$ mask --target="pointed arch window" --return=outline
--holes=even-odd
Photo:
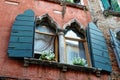
[[[35,31],[34,42],[34,57],[36,58],[40,58],[40,56],[42,56],[44,54],[48,54],[49,53],[54,54],[55,58],[54,60],[58,61],[57,60],[56,56],[57,54],[57,50],[58,52],[57,47],[57,38],[55,34],[56,34],[56,30],[52,23],[49,23],[52,21],[48,19],[50,18],[45,17],[47,18],[43,18],[43,19],[39,21],[39,19],[36,23]]]
[[[86,34],[84,29],[82,28],[81,27],[79,23],[78,21],[77,23],[77,21],[73,19],[74,20],[71,20],[68,24],[64,25],[67,26],[64,28],[67,30],[63,33],[65,33],[65,60],[64,58],[65,62],[65,63],[70,64],[78,64],[82,66],[87,66],[85,65],[91,66],[91,62],[88,49],[86,37],[85,33]],[[83,65],[82,63],[83,61]]]
[[[54,51],[54,41],[55,37],[54,32],[47,27],[48,26],[42,25],[38,25],[37,27],[36,25],[35,32],[34,47],[34,53],[42,54],[43,51]]]
[[[66,59],[68,60],[66,60],[68,64],[72,64],[74,58],[78,58],[78,57],[86,59],[85,55],[85,51],[84,44],[83,42],[86,40],[82,39],[83,38],[72,30],[68,30],[65,35],[66,49]]]

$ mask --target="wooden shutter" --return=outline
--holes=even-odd
[[[101,0],[103,5],[104,9],[107,10],[110,8],[110,4],[108,0]]]
[[[11,57],[32,57],[33,55],[33,41],[34,37],[33,39],[34,33],[34,13],[33,11],[29,9],[30,10],[26,10],[23,14],[19,14],[16,18],[15,21],[12,26],[11,34],[9,42],[8,51],[8,56]]]
[[[114,11],[119,12],[120,12],[120,7],[117,1],[118,0],[111,0],[111,4]]]
[[[120,69],[120,40],[119,40],[115,37],[115,33],[111,30],[110,31],[111,39],[112,47],[114,51],[118,64],[118,65]]]
[[[90,53],[91,55],[92,63],[93,67],[100,68],[103,70],[110,72],[111,72],[111,66],[109,57],[108,53],[108,49],[107,48],[105,39],[102,32],[101,32],[93,22],[92,22],[90,23],[89,24],[89,25],[87,29],[87,37],[89,48]]]

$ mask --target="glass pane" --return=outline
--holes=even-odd
[[[78,41],[66,40],[66,50],[67,54],[66,52],[67,56],[67,62],[68,64],[72,64],[73,57],[74,58],[80,57],[85,59],[85,53],[83,43],[81,43]]]
[[[52,36],[41,34],[35,33],[34,47],[34,53],[41,54],[41,52],[46,51],[54,51],[54,38],[55,40],[54,36]]]
[[[81,38],[77,36],[76,33],[75,33],[71,30],[69,30],[65,35],[65,37],[68,37],[80,39]]]
[[[54,31],[53,31],[46,26],[42,25],[40,25],[36,27],[36,30],[39,30],[40,32],[49,33],[54,33]]]

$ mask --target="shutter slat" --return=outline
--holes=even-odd
[[[92,22],[90,23],[89,24],[87,30],[87,39],[89,46],[89,50],[91,55],[92,63],[93,67],[100,68],[103,70],[110,72],[111,72],[112,68],[111,67],[110,61],[108,53],[108,50],[104,36],[100,29],[98,29],[96,25]]]
[[[17,41],[22,42],[24,42],[31,43],[33,39],[30,37],[25,37],[27,36],[23,37],[13,36],[10,38],[10,42],[19,42]]]
[[[19,40],[19,42],[23,42],[30,43],[34,40],[30,37],[20,37]]]
[[[90,36],[94,39],[99,40],[103,42],[105,42],[105,39],[102,39],[103,36],[99,36],[94,33],[93,35],[91,32]]]
[[[101,32],[97,30],[94,29],[90,29],[91,33],[96,35],[103,36]]]
[[[24,57],[30,57],[32,56],[28,54],[33,52],[32,51],[31,49],[29,50],[19,50],[11,49],[9,50],[8,51],[9,54],[10,52],[9,56],[12,57],[21,57],[19,58],[23,57],[23,53],[24,55]],[[13,56],[13,55],[14,55],[15,56]]]
[[[108,57],[108,54],[106,54],[106,51],[102,51],[98,49],[94,48],[92,50],[96,56],[97,55],[107,57]]]
[[[34,47],[33,49],[34,40],[33,42],[34,38],[34,13],[33,11],[29,9],[30,10],[26,10],[23,14],[19,14],[16,18],[15,22],[14,22],[12,27],[11,34],[9,42],[8,51],[8,56],[11,57],[17,57],[21,58],[26,57],[33,57],[33,51]]]
[[[106,64],[107,65],[104,64],[96,61],[94,64],[96,67],[102,68],[102,69],[104,68],[104,70],[112,72],[110,71],[111,70],[111,67],[109,65]],[[102,68],[102,67],[104,67]]]
[[[18,42],[19,37],[13,36],[11,38],[10,36],[10,41],[8,42]]]
[[[34,26],[34,22],[32,21],[20,21],[18,20],[14,22],[14,25],[25,26],[32,26],[30,27]]]
[[[93,44],[94,43],[100,45],[104,47],[104,46],[107,47],[105,45],[106,43],[97,39],[92,38],[94,39],[91,40]]]
[[[115,33],[111,30],[110,29],[111,40],[112,46],[117,60],[119,68],[120,68],[120,39],[119,42],[115,36]],[[113,46],[113,44],[114,44],[114,45]]]
[[[18,15],[18,17],[16,17],[16,20],[25,21],[30,21],[34,22],[34,16],[29,17],[31,16],[22,15]]]
[[[11,35],[14,36],[30,36],[30,37],[34,35],[30,35],[33,33],[31,29],[31,31],[26,31],[16,30],[12,30],[12,31]]]
[[[25,26],[13,25],[12,30],[17,30],[30,31],[34,31],[32,29],[34,28],[30,26]]]
[[[104,60],[104,63],[109,64],[109,65],[111,64],[107,62],[109,62],[109,58],[105,58],[102,56],[94,55],[93,54],[95,61],[99,61],[99,62],[103,63]]]
[[[108,0],[101,0],[103,5],[104,9],[107,10],[110,8],[110,4]]]
[[[90,42],[93,44],[90,46],[97,48],[97,49],[107,51],[107,47],[106,46],[102,46],[96,43]],[[101,44],[102,44],[102,43],[101,42]],[[103,43],[103,45],[104,45],[104,44]]]
[[[9,45],[9,49],[31,49],[32,48],[32,44],[28,43],[10,43]]]

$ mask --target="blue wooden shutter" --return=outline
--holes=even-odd
[[[104,9],[107,10],[110,8],[110,4],[108,0],[101,0],[103,5]]]
[[[110,31],[111,39],[112,47],[114,51],[118,64],[118,65],[120,69],[120,40],[119,40],[115,37],[115,33],[111,30]]]
[[[32,57],[33,55],[33,41],[34,37],[33,39],[34,33],[34,13],[33,11],[29,9],[30,10],[26,10],[23,14],[19,14],[16,18],[15,21],[12,26],[11,34],[9,42],[8,51],[8,56],[11,57]]]
[[[117,1],[118,0],[111,0],[111,4],[114,11],[119,12],[120,12],[120,7]]]
[[[93,22],[89,23],[89,25],[87,29],[87,37],[89,48],[90,53],[91,55],[92,63],[93,67],[100,68],[103,70],[110,72],[111,72],[111,66],[109,57],[108,52],[108,51],[105,39],[102,32],[101,32]]]

